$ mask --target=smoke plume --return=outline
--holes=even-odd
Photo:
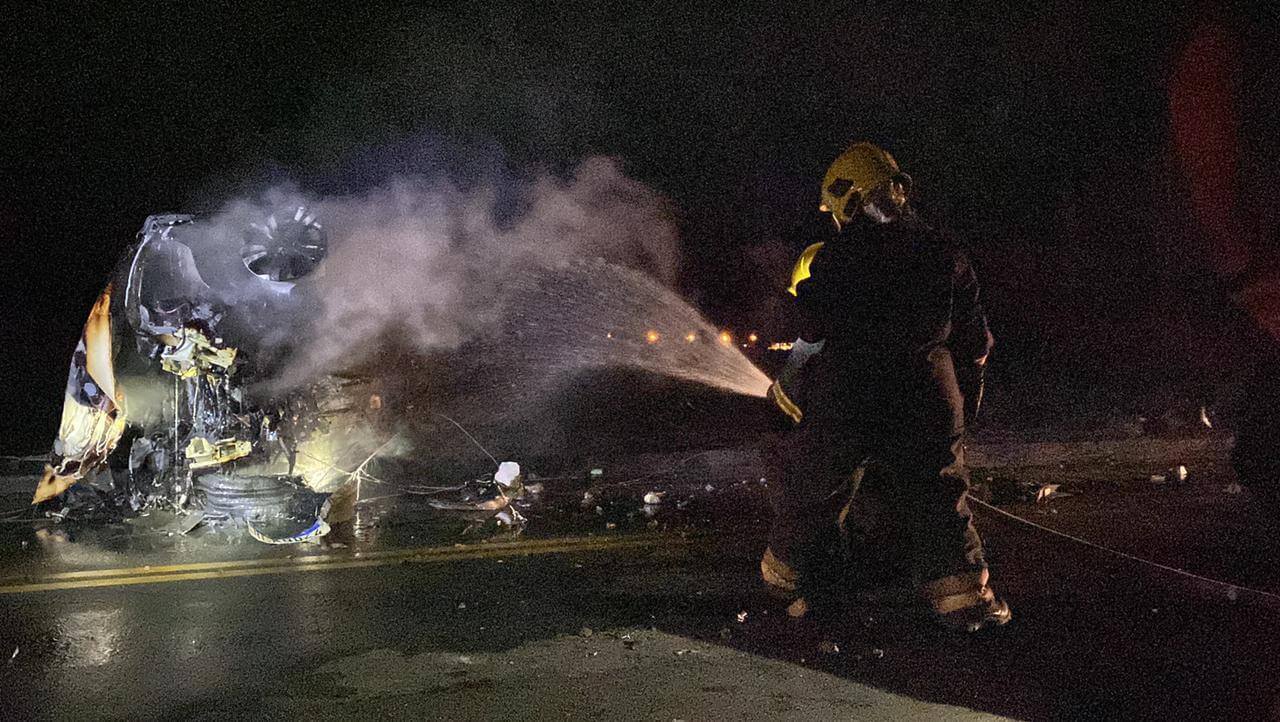
[[[279,210],[305,206],[324,225],[329,245],[328,255],[316,272],[300,281],[296,290],[306,300],[300,317],[287,323],[294,350],[275,381],[286,387],[361,361],[377,351],[379,343],[390,334],[422,351],[451,350],[485,332],[498,322],[504,291],[519,279],[565,262],[593,258],[645,272],[665,284],[672,284],[678,271],[677,231],[669,201],[657,191],[625,175],[615,159],[591,156],[565,177],[542,175],[514,189],[483,184],[466,187],[443,177],[400,177],[359,195],[313,198],[293,190],[276,188],[255,199],[230,202],[213,222],[231,231]]]

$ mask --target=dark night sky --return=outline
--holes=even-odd
[[[1188,348],[1222,343],[1206,336],[1232,316],[1220,299],[1170,153],[1169,78],[1183,48],[1207,22],[1223,28],[1240,47],[1240,143],[1251,152],[1240,173],[1275,185],[1276,144],[1264,120],[1276,111],[1274,16],[1211,3],[1168,3],[1140,12],[1100,3],[959,4],[921,14],[895,3],[835,12],[832,4],[702,14],[685,4],[664,10],[610,3],[591,9],[442,2],[427,10],[373,2],[357,10],[293,4],[250,10],[237,3],[204,2],[175,10],[152,6],[23,9],[1,31],[7,60],[1,100],[6,138],[0,149],[6,188],[0,199],[0,238],[10,251],[0,343],[5,451],[45,449],[55,430],[67,362],[85,315],[115,259],[150,213],[207,209],[230,192],[283,176],[321,192],[352,190],[386,172],[421,171],[426,158],[482,157],[514,169],[561,168],[592,152],[621,156],[628,172],[669,195],[679,210],[685,243],[684,289],[718,322],[767,326],[769,286],[789,230],[808,217],[825,164],[851,139],[868,138],[888,146],[916,179],[925,215],[962,233],[979,261],[1006,361],[1004,375],[1071,388],[1141,376],[1182,383],[1217,358]],[[1265,238],[1275,239],[1276,195],[1258,195],[1250,207]]]

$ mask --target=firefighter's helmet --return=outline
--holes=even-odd
[[[831,213],[839,225],[844,225],[857,216],[873,191],[888,186],[893,189],[892,195],[899,197],[903,203],[912,183],[910,176],[900,170],[895,160],[888,152],[869,142],[856,142],[836,158],[826,173],[821,192],[821,210]]]

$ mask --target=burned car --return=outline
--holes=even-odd
[[[296,206],[240,227],[238,239],[226,224],[207,224],[191,214],[150,216],[92,308],[71,362],[58,436],[33,498],[34,505],[63,495],[74,486],[104,507],[124,513],[158,509],[238,522],[263,541],[286,542],[324,535],[330,523],[349,517],[354,494],[351,470],[376,447],[373,426],[382,402],[369,379],[323,375],[306,384],[287,388],[271,384],[271,370],[290,349],[309,303],[307,279],[319,273],[327,251],[324,227],[305,206]]]

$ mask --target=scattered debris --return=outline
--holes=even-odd
[[[521,475],[521,471],[520,467],[516,462],[508,461],[503,461],[499,466],[494,475],[494,482],[504,489],[510,489],[519,482]]]
[[[625,648],[629,650],[634,649],[635,642],[630,634],[624,634],[620,639],[623,644]]]
[[[675,651],[675,656],[683,656],[694,653],[694,650],[686,648],[680,649]]]
[[[1045,484],[1037,490],[1034,499],[1036,503],[1042,503],[1053,497],[1062,495],[1059,492],[1062,484]]]
[[[1160,473],[1152,474],[1150,477],[1151,482],[1160,484],[1169,482],[1178,483],[1185,483],[1189,475],[1189,471],[1185,465],[1178,465]]]
[[[1199,419],[1201,424],[1207,428],[1212,429],[1214,428],[1206,407],[1202,405],[1199,410]]]
[[[257,529],[253,522],[248,522],[246,526],[251,537],[258,541],[269,544],[280,545],[301,543],[322,537],[330,531],[330,526],[322,519],[317,519],[310,527],[296,534],[284,536],[274,536]]]
[[[504,526],[516,529],[523,527],[527,520],[519,511],[514,508],[510,507],[497,513],[494,517],[499,526]]]
[[[590,637],[594,634],[593,630],[589,627],[584,626],[578,632],[579,636],[586,638]]]
[[[836,642],[829,640],[823,640],[819,645],[819,651],[824,654],[831,655],[838,655],[840,652],[840,648]]]
[[[20,646],[16,646],[9,660],[10,665],[14,661],[19,654],[20,650]]]
[[[1224,492],[1228,494],[1235,495],[1241,494],[1243,492],[1243,488],[1237,481],[1233,481],[1224,488]]]
[[[506,461],[499,464],[492,478],[474,480],[463,484],[455,489],[460,494],[457,501],[434,499],[428,505],[437,510],[469,513],[477,525],[491,518],[499,525],[519,530],[526,522],[525,517],[513,506],[513,502],[523,499],[527,490],[523,483],[523,476],[517,462]]]
[[[661,503],[667,492],[661,492],[649,491],[644,495],[643,499],[644,505],[657,505]]]
[[[744,610],[739,612],[736,616],[737,623],[745,623],[748,617],[748,612]]]

